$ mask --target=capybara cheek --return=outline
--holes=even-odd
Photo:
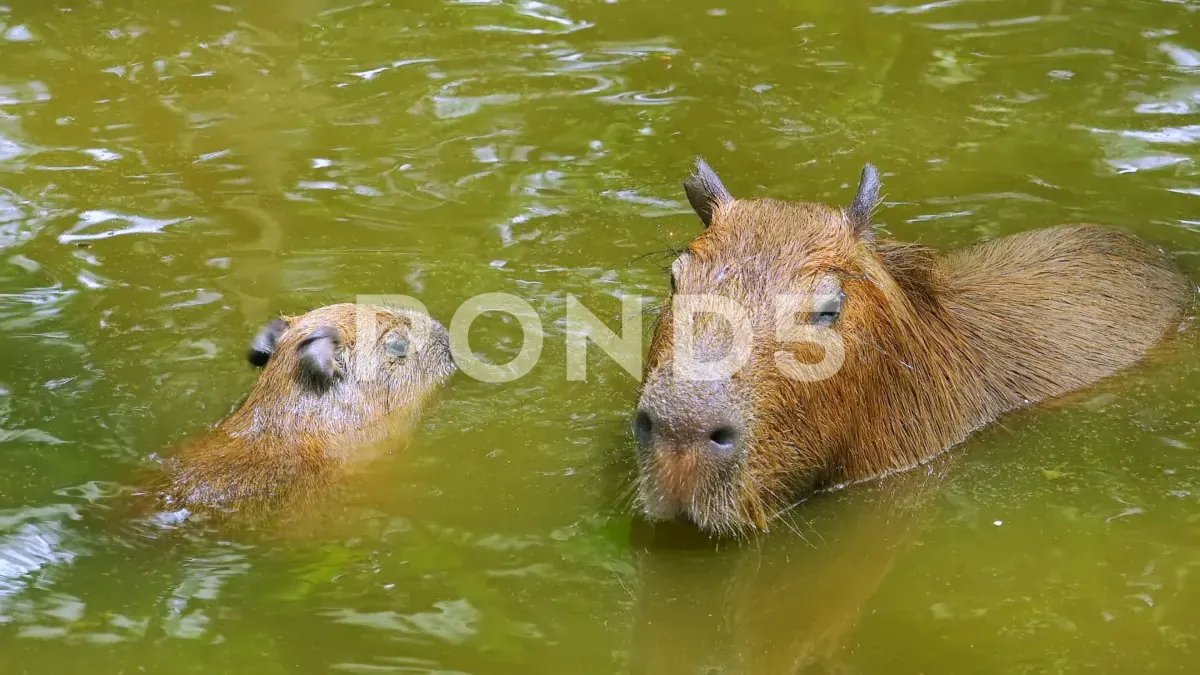
[[[794,346],[788,350],[798,363],[805,365],[815,365],[821,363],[826,357],[826,350],[820,345],[809,342],[805,342]]]

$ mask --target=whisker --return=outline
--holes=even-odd
[[[779,517],[802,502],[798,502],[787,509],[777,512],[766,520],[768,523],[775,520],[779,520],[803,541],[811,547],[816,548],[809,539],[802,534],[788,519]],[[754,476],[750,476],[758,488],[767,493],[771,498],[777,502],[783,501],[775,492],[764,484],[761,480]]]
[[[642,315],[644,316],[654,314],[660,314],[666,307],[666,302],[657,302],[659,303],[654,303],[642,309]]]
[[[635,257],[626,264],[626,268],[633,266],[634,264],[653,256],[660,256],[664,258],[672,257],[678,257],[683,251],[683,249],[677,249],[673,247],[669,247],[664,250],[656,250]],[[670,268],[667,266],[664,271]]]

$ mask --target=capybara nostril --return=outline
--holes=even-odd
[[[728,454],[732,452],[736,449],[736,445],[739,434],[733,425],[725,424],[718,427],[708,435],[713,450],[720,454]]]
[[[634,430],[638,443],[646,449],[651,445],[653,436],[653,422],[649,414],[644,410],[638,410],[634,425]]]

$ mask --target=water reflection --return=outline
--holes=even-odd
[[[247,184],[238,171],[216,185],[211,197],[213,205],[256,236],[254,240],[238,245],[233,252],[238,261],[228,281],[222,284],[222,294],[238,300],[243,317],[251,323],[271,314],[271,299],[283,285],[278,257],[285,240],[284,222],[294,215],[285,203],[292,193],[305,194],[313,186],[294,179],[299,152],[307,143],[308,132],[279,124],[293,115],[312,114],[330,104],[331,99],[305,65],[305,53],[313,21],[326,4],[323,0],[306,0],[257,3],[247,22],[226,37],[216,70],[233,82],[232,94],[222,107],[228,114],[214,129],[232,151],[231,161],[241,162],[252,180]],[[194,143],[204,142],[203,132],[197,129]]]
[[[198,557],[188,559],[180,572],[180,579],[165,600],[160,624],[163,634],[168,637],[184,639],[196,639],[209,633],[212,619],[207,608],[220,599],[220,592],[230,579],[246,574],[251,568],[245,554],[251,547],[227,543]]]
[[[713,542],[698,538],[691,528],[643,527],[635,534],[640,581],[639,608],[634,630],[634,672],[652,674],[690,674],[717,672],[759,674],[822,672],[845,670],[841,660],[852,648],[851,634],[869,601],[885,579],[897,558],[914,542],[931,502],[956,463],[952,458],[940,458],[925,467],[883,481],[855,486],[839,493],[818,496],[784,523],[776,523],[776,533],[751,543],[712,551]]]

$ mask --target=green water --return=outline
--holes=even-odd
[[[618,506],[637,382],[609,357],[593,352],[585,383],[565,379],[565,306],[569,294],[615,327],[623,296],[663,297],[669,254],[699,231],[678,186],[695,154],[707,156],[734,193],[846,202],[864,161],[882,168],[888,201],[879,218],[893,236],[941,247],[1072,220],[1122,225],[1172,250],[1195,277],[1200,264],[1200,5],[1193,1],[718,2],[673,0],[445,1],[20,2],[0,9],[0,673],[889,673],[1195,672],[1200,656],[1200,344],[1186,333],[1143,366],[1058,403],[1010,416],[926,471],[817,498],[799,508],[791,525],[741,547],[644,539]],[[242,356],[253,333],[271,316],[367,294],[412,294],[446,322],[464,299],[495,290],[519,295],[539,310],[547,335],[540,364],[519,381],[494,385],[459,376],[423,422],[414,447],[381,460],[335,530],[307,538],[161,540],[91,523],[137,470],[230,412],[256,377]],[[521,348],[516,324],[489,315],[471,330],[475,351],[504,362]]]

